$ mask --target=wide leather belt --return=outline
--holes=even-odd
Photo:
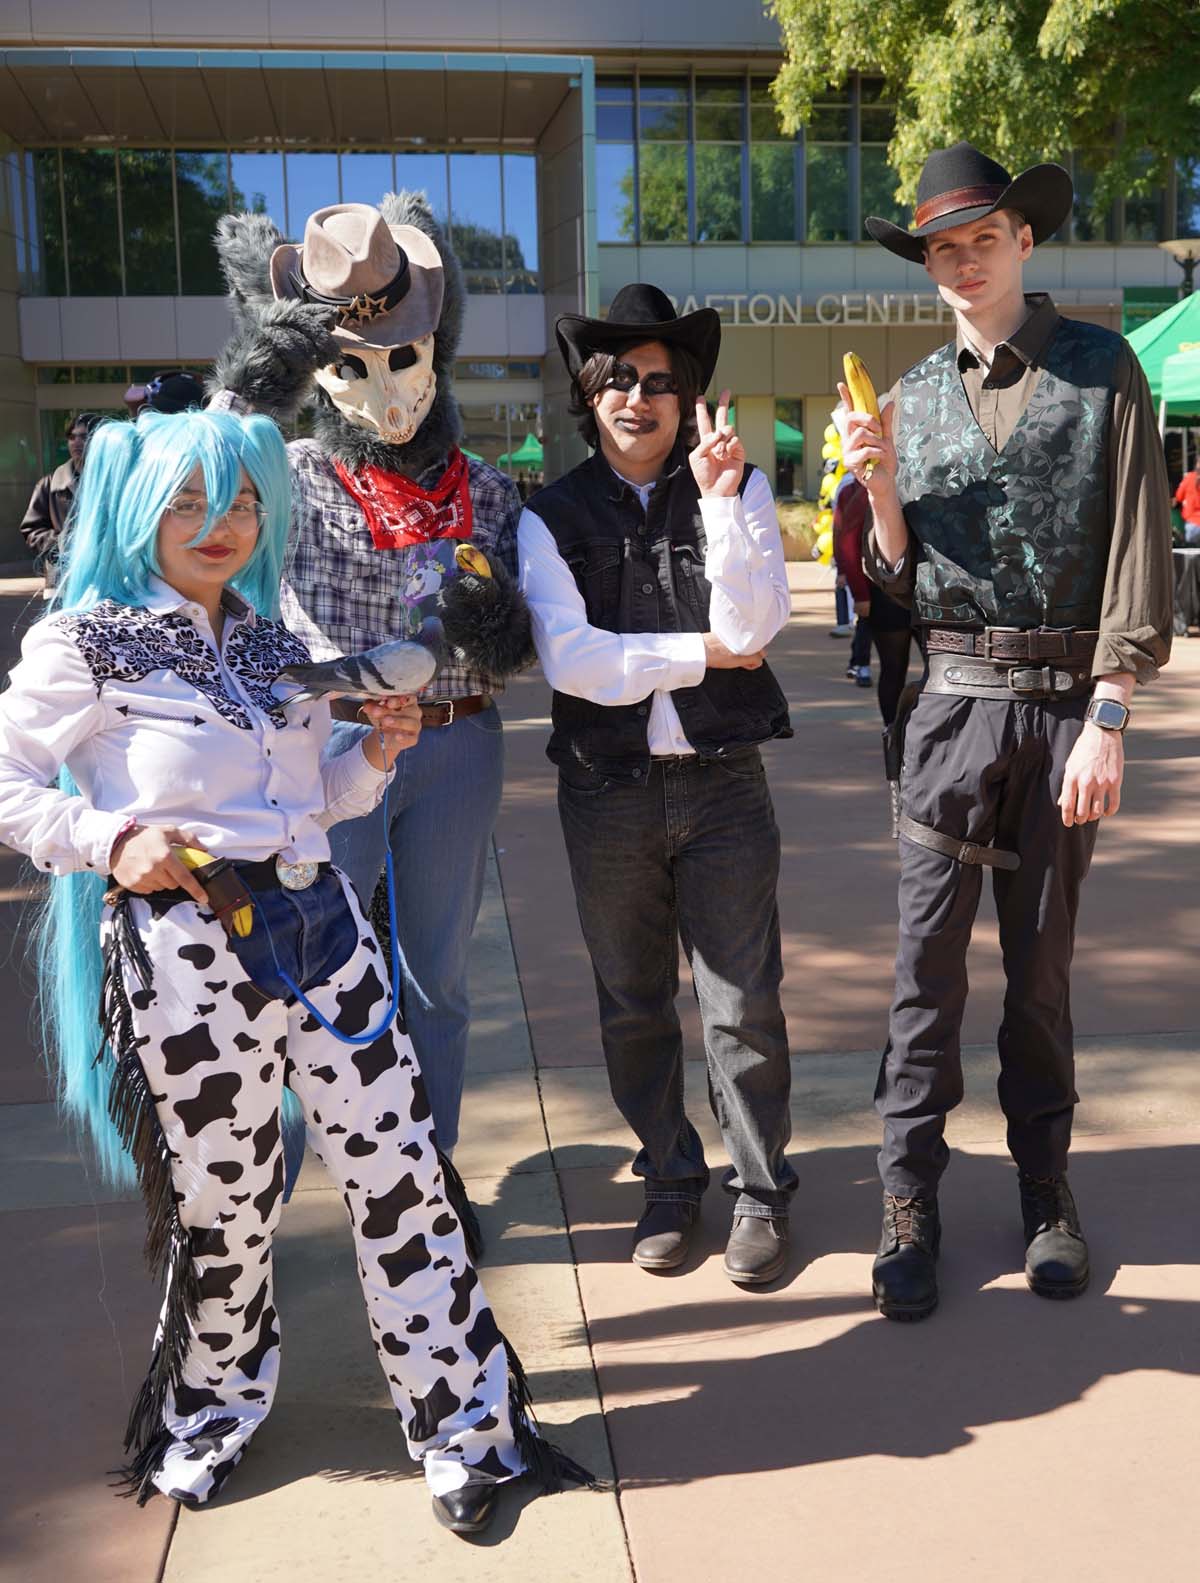
[[[484,694],[451,699],[419,700],[423,727],[441,727],[452,724],[455,720],[479,713],[491,707],[494,701],[491,695]],[[362,724],[367,722],[360,714],[361,700],[344,698],[331,701],[331,712],[335,720]]]
[[[1003,661],[971,662],[947,653],[930,652],[924,691],[972,697],[989,697],[1020,701],[1063,699],[1082,696],[1091,690],[1092,683],[1090,665],[1013,665]]]
[[[1053,628],[1023,629],[995,627],[968,629],[932,626],[926,629],[926,646],[929,653],[948,653],[987,660],[1033,662],[1055,659],[1071,666],[1091,662],[1099,636],[1097,631]]]
[[[480,713],[492,706],[493,698],[485,694],[445,700],[422,700],[420,704],[423,727],[440,727],[452,724],[455,720]]]

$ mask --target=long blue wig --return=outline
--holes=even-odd
[[[49,612],[87,610],[106,599],[141,607],[150,592],[150,579],[160,573],[157,551],[158,525],[168,504],[199,468],[210,510],[194,542],[202,542],[242,488],[242,469],[249,477],[266,512],[253,555],[231,583],[260,615],[276,619],[290,511],[290,485],[285,445],[274,423],[265,417],[194,411],[169,415],[146,411],[135,422],[107,422],[92,434],[63,553],[63,573]],[[110,1063],[99,1058],[101,1038],[98,1016],[103,969],[99,935],[105,878],[78,871],[54,879],[37,923],[34,946],[39,976],[44,1046],[62,1111],[91,1137],[103,1176],[116,1187],[136,1186],[135,1168],[109,1112]],[[64,767],[58,782],[63,790],[78,795],[78,787]]]

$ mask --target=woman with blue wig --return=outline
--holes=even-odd
[[[53,877],[39,945],[50,1037],[66,1111],[89,1128],[110,1177],[137,1176],[149,1210],[148,1259],[166,1286],[149,1373],[133,1404],[126,1436],[129,1487],[142,1503],[157,1490],[191,1505],[215,1495],[271,1406],[279,1365],[279,1326],[272,1296],[272,1246],[284,1181],[279,1119],[285,1082],[300,1101],[311,1137],[350,1211],[370,1327],[413,1456],[422,1461],[438,1519],[457,1532],[478,1532],[491,1517],[498,1485],[532,1469],[547,1483],[570,1468],[532,1428],[521,1374],[486,1304],[463,1239],[461,1184],[437,1152],[427,1100],[404,1026],[387,1016],[387,968],[351,888],[330,864],[326,827],[377,805],[396,752],[416,739],[420,719],[408,698],[387,698],[363,706],[375,731],[342,756],[328,756],[328,702],[281,703],[272,687],[281,670],[310,656],[276,618],[290,499],[284,443],[268,418],[194,412],[107,424],[93,436],[55,603],[29,634],[0,705],[0,837]]]

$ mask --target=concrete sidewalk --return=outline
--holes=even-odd
[[[484,1215],[488,1293],[526,1361],[547,1428],[578,1458],[619,1478],[617,1495],[581,1493],[509,1506],[484,1545],[467,1545],[433,1527],[423,1486],[408,1463],[367,1335],[341,1203],[311,1162],[283,1221],[276,1261],[285,1350],[278,1404],[219,1504],[198,1514],[114,1501],[103,1484],[150,1342],[156,1298],[140,1266],[141,1205],[107,1196],[57,1127],[24,1023],[33,985],[20,967],[22,878],[14,859],[0,857],[9,1038],[0,1066],[0,1235],[8,1278],[0,1303],[9,1356],[1,1575],[34,1583],[84,1575],[98,1583],[210,1580],[358,1583],[417,1569],[430,1581],[537,1577],[586,1583],[717,1583],[758,1573],[852,1582],[900,1570],[936,1583],[981,1580],[1191,1578],[1197,1565],[1191,1510],[1200,1397],[1200,1237],[1195,1210],[1200,1147],[1200,879],[1195,810],[1200,803],[1200,642],[1179,640],[1171,668],[1138,702],[1125,808],[1102,836],[1086,899],[1075,977],[1081,1096],[1074,1180],[1095,1255],[1094,1289],[1076,1304],[1041,1303],[1023,1289],[1015,1184],[993,1091],[1000,960],[988,902],[976,928],[967,1050],[968,1100],[951,1122],[956,1159],[946,1183],[942,1310],[921,1327],[886,1325],[865,1297],[879,1206],[871,1093],[886,1014],[894,936],[894,871],[872,698],[842,679],[847,647],[826,638],[833,598],[810,567],[794,567],[796,617],[772,654],[793,706],[797,739],[768,749],[785,851],[782,893],[800,1204],[794,1219],[795,1267],[773,1290],[748,1295],[719,1274],[729,1207],[712,1187],[697,1248],[682,1271],[656,1279],[628,1264],[628,1229],[639,1209],[629,1137],[610,1102],[599,1050],[590,971],[575,917],[544,749],[549,696],[539,678],[520,680],[505,699],[509,779],[473,962],[474,1031],[460,1166]],[[716,1166],[722,1160],[696,1063],[690,1108]],[[684,1004],[691,1055],[699,1053],[694,1013]]]

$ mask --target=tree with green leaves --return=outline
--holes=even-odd
[[[1081,152],[1091,175],[1090,208],[1098,216],[1117,195],[1146,195],[1162,183],[1169,161],[1194,155],[1200,144],[1200,9],[1194,0],[883,0],[767,0],[781,27],[786,59],[772,87],[783,123],[790,132],[809,121],[814,104],[835,94],[854,72],[884,78],[884,96],[899,108],[888,160],[899,176],[897,200],[911,206],[927,152],[966,138],[1015,171],[1044,159],[1063,160],[1071,148]]]

